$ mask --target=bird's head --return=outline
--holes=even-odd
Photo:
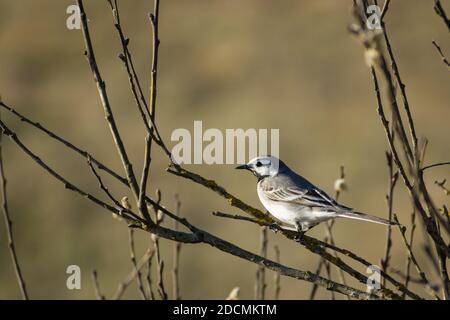
[[[280,171],[285,170],[286,166],[282,161],[277,158],[273,156],[268,155],[266,156],[260,156],[255,158],[251,160],[246,164],[236,167],[236,169],[245,169],[251,171],[258,179],[258,180],[262,179],[266,177],[272,177],[277,175]]]

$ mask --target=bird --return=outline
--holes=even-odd
[[[301,235],[315,226],[323,222],[337,218],[347,218],[366,221],[386,225],[396,225],[397,223],[389,220],[356,211],[349,207],[340,204],[319,188],[292,170],[282,161],[276,157],[267,155],[254,158],[247,163],[236,167],[236,169],[243,169],[251,171],[257,177],[257,193],[262,204],[269,213],[279,221],[285,224],[284,229],[292,230],[297,232]]]

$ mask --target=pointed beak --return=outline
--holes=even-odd
[[[248,169],[250,168],[246,165],[248,164],[245,164],[235,167],[235,169]]]

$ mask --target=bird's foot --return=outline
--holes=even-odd
[[[268,226],[268,227],[271,231],[276,232],[282,229],[282,228],[278,223],[274,222],[269,225]]]
[[[296,225],[296,229],[297,233],[294,238],[294,240],[298,242],[302,242],[303,239],[306,231],[309,229],[307,228],[306,228],[299,222],[297,222]]]
[[[297,231],[297,233],[294,238],[294,240],[298,242],[302,242],[303,238],[304,240],[305,231]]]

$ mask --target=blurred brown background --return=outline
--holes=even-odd
[[[161,4],[159,82],[157,119],[164,138],[170,144],[170,133],[177,128],[193,129],[193,120],[202,120],[204,128],[280,128],[280,156],[289,165],[331,194],[341,164],[345,165],[350,190],[342,195],[341,201],[360,210],[382,216],[386,216],[387,169],[385,163],[386,140],[375,109],[376,103],[369,71],[364,62],[362,47],[347,33],[346,27],[351,22],[350,1],[273,1],[163,0]],[[91,299],[95,297],[90,273],[94,268],[98,271],[101,290],[109,298],[130,268],[127,226],[112,219],[110,214],[66,190],[7,140],[5,144],[5,163],[9,185],[9,199],[19,257],[30,296],[36,299]],[[4,101],[85,149],[121,173],[122,168],[107,127],[89,67],[84,57],[81,31],[66,29],[66,9],[73,1],[0,0],[0,92]],[[426,163],[449,160],[450,90],[448,72],[431,44],[436,39],[449,56],[450,45],[444,23],[434,14],[432,1],[392,1],[386,21],[420,135],[430,140]],[[117,57],[120,47],[107,1],[85,1],[97,58],[119,126],[135,168],[140,171],[143,157],[144,131],[129,90],[125,70]],[[212,217],[214,209],[239,214],[222,199],[204,188],[164,172],[166,161],[159,151],[155,153],[148,192],[161,188],[165,205],[174,208],[174,194],[179,194],[182,201],[182,215],[211,232],[254,252],[258,250],[259,228],[252,224]],[[218,299],[226,297],[233,287],[240,286],[242,298],[252,299],[256,266],[205,245],[182,246],[180,268],[181,298]],[[5,120],[35,152],[73,182],[103,197],[85,161],[14,118],[2,113]],[[151,36],[147,13],[152,10],[152,1],[120,1],[122,22],[145,89],[149,83]],[[334,227],[337,245],[350,249],[377,264],[384,253],[386,229],[382,226],[355,221],[339,220]],[[214,179],[245,201],[259,208],[254,178],[227,165],[192,165],[187,168]],[[273,259],[275,243],[280,246],[282,263],[304,270],[315,270],[318,257],[277,235],[270,234],[269,253]],[[11,299],[20,297],[10,260],[3,222],[0,226],[0,299]],[[281,298],[294,299],[308,298],[310,283],[282,278]],[[447,166],[428,171],[426,175],[437,204],[448,204],[448,198],[433,183],[435,179],[450,178]],[[409,226],[410,203],[400,183],[395,201],[395,213]],[[65,269],[72,264],[80,265],[82,272],[82,290],[67,290]],[[395,229],[392,266],[404,270],[406,253]],[[172,243],[162,239],[162,253],[166,266],[166,287],[171,288]],[[433,271],[422,250],[419,236],[416,252],[424,269],[434,278]],[[127,191],[105,175],[105,180],[116,197],[127,195]],[[138,256],[145,251],[150,237],[138,231]],[[268,272],[268,296],[273,297],[273,272]],[[309,234],[321,238],[325,228],[320,225]],[[139,298],[134,283],[125,298]],[[330,293],[320,289],[319,298],[330,298]],[[450,2],[442,1],[449,11]]]

